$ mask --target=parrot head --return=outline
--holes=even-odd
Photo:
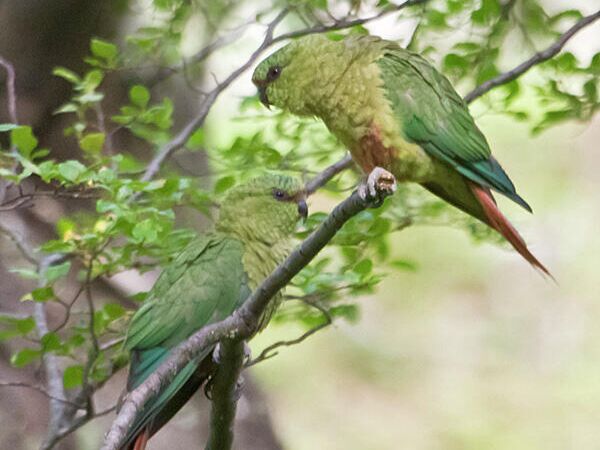
[[[339,43],[330,40],[324,36],[317,34],[300,38],[281,48],[265,59],[256,68],[251,79],[258,90],[260,101],[267,107],[273,105],[299,115],[310,115],[314,114],[310,106],[312,94],[320,92],[323,87],[327,85],[339,67],[329,64],[328,56],[334,53],[339,53]]]
[[[229,190],[221,205],[217,228],[224,231],[229,231],[248,239],[257,239],[263,242],[273,244],[281,240],[289,239],[294,231],[299,219],[307,217],[308,211],[304,186],[297,178],[277,173],[266,173],[247,182],[241,184]]]

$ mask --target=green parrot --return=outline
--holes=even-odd
[[[395,43],[372,36],[352,36],[335,42],[322,35],[310,35],[296,40],[275,52],[257,66],[252,79],[259,91],[260,100],[267,106],[273,105],[301,116],[316,116],[323,120],[327,127],[350,151],[354,160],[369,176],[366,186],[372,193],[375,179],[386,175],[399,181],[417,182],[434,194],[498,231],[532,265],[550,276],[548,271],[528,249],[523,239],[496,206],[491,190],[501,193],[531,212],[531,208],[517,193],[513,184],[499,163],[492,155],[486,139],[475,123],[466,104],[446,78],[421,56],[402,48]]]
[[[248,296],[287,256],[292,248],[292,236],[300,216],[306,218],[307,210],[303,185],[295,178],[279,174],[266,174],[230,190],[221,205],[219,217],[213,232],[197,237],[163,270],[144,303],[134,315],[129,325],[124,345],[131,353],[127,390],[131,391],[137,387],[168,358],[172,349],[202,327],[224,319],[243,303]],[[200,387],[214,368],[211,348],[192,361],[173,379],[171,383],[140,411],[128,433],[125,449],[143,450],[149,438],[175,414]],[[277,294],[259,322],[259,329],[264,328],[281,300],[281,294]]]

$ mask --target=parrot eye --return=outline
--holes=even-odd
[[[267,82],[271,82],[277,79],[280,75],[282,70],[280,66],[274,66],[270,67],[266,75],[266,80]]]
[[[273,197],[278,200],[284,200],[286,197],[286,193],[283,191],[279,189],[274,189],[273,192]]]

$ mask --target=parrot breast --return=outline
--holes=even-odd
[[[368,173],[375,167],[381,167],[391,171],[399,181],[423,182],[434,172],[433,161],[420,146],[407,140],[402,133],[402,118],[395,114],[385,89],[384,82],[376,57],[372,54],[367,58],[358,58],[350,63],[335,81],[335,89],[317,96],[313,91],[309,93],[308,97],[314,97],[312,113],[323,120],[328,128],[350,151],[354,159],[364,172]]]

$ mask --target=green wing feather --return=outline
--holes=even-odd
[[[465,103],[454,89],[449,81],[422,57],[390,43],[377,62],[381,70],[385,93],[391,104],[393,110],[400,120],[405,138],[420,145],[427,153],[450,166],[465,177],[483,186],[491,188],[503,194],[530,211],[531,207],[517,194],[513,184],[498,162],[493,158],[487,141],[476,125]]]
[[[197,238],[163,271],[145,302],[136,313],[130,323],[124,346],[132,353],[128,383],[128,391],[138,386],[169,357],[171,349],[205,325],[224,319],[245,299],[249,292],[246,275],[242,262],[243,246],[241,242],[217,233]],[[128,440],[132,438],[162,410],[193,375],[203,358],[210,354],[209,349],[195,360],[190,362],[159,395],[150,401],[138,415],[129,431]]]

